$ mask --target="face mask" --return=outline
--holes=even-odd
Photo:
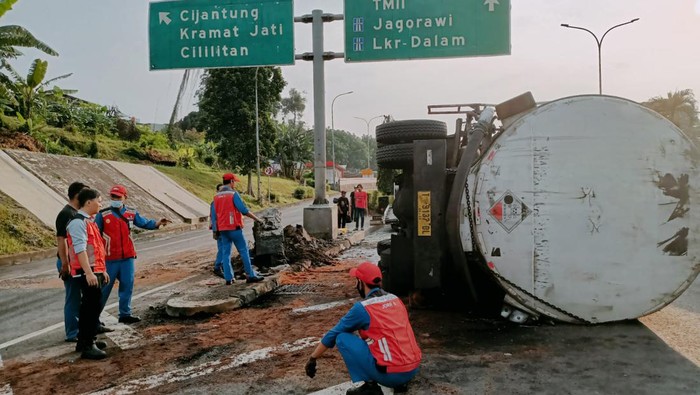
[[[364,299],[366,296],[366,294],[362,283],[360,282],[362,281],[357,280],[356,283],[356,289],[361,297],[362,298]]]
[[[124,202],[120,201],[111,200],[110,203],[110,207],[113,208],[118,209],[122,207],[123,203]]]

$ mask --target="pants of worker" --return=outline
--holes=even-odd
[[[86,348],[92,346],[96,333],[97,328],[99,324],[99,317],[101,309],[102,288],[104,284],[104,277],[102,273],[96,274],[98,281],[98,287],[93,287],[88,285],[86,277],[83,275],[74,279],[80,284],[81,300],[79,314],[80,314],[78,338],[78,348]]]
[[[245,273],[250,278],[257,277],[257,274],[253,271],[250,255],[245,237],[242,230],[237,230],[233,231],[221,231],[219,238],[222,239],[222,247],[223,265],[224,277],[226,281],[233,281],[233,269],[231,265],[231,252],[232,244],[234,244],[243,262]]]
[[[81,301],[81,290],[79,281],[71,277],[67,279],[63,280],[65,291],[64,312],[65,339],[72,339],[77,337],[79,328],[78,324],[79,312]],[[62,265],[60,259],[57,259],[57,269],[59,273]]]
[[[340,333],[336,339],[336,347],[342,356],[353,382],[368,381],[374,381],[386,387],[394,388],[407,383],[418,373],[418,368],[408,372],[398,373],[382,373],[377,369],[375,359],[371,353],[366,342],[354,334],[346,333]]]
[[[339,210],[338,214],[337,219],[338,217],[338,227],[341,228],[345,228],[347,223],[346,221],[347,217],[347,213],[341,212]]]
[[[106,304],[116,280],[120,281],[119,282],[118,294],[119,298],[119,317],[124,317],[131,316],[132,312],[131,307],[131,302],[134,285],[134,280],[135,268],[134,257],[129,259],[106,261],[107,272],[110,278],[110,282],[102,289],[101,304],[102,310]]]
[[[224,238],[220,237],[216,239],[217,245],[217,251],[215,263],[215,270],[217,269],[222,270],[222,265],[224,261],[222,243],[223,239]]]
[[[355,211],[355,225],[356,225],[355,229],[358,229],[358,227],[364,228],[365,210],[366,209],[360,208],[356,208]]]

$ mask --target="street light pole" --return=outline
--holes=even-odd
[[[380,115],[367,120],[366,119],[359,117],[353,117],[355,118],[363,121],[366,123],[367,131],[367,158],[368,164],[367,169],[371,168],[370,156],[370,125],[373,120],[378,119],[384,117],[384,115]]]
[[[639,18],[632,19],[633,20],[613,26],[606,31],[600,39],[590,30],[585,28],[571,25],[567,24],[561,24],[562,27],[574,29],[581,30],[585,31],[591,34],[595,39],[597,44],[598,50],[599,92],[602,96],[602,44],[605,37],[608,33],[614,29],[625,25],[630,24],[639,20]]]
[[[332,183],[335,188],[336,180],[335,176],[336,172],[336,167],[335,169],[336,163],[335,153],[334,136],[334,104],[335,100],[342,96],[347,95],[354,93],[353,91],[347,91],[349,92],[342,93],[334,97],[331,108],[332,118],[331,134],[332,138],[332,160],[334,168],[332,173],[333,175]]]
[[[259,125],[259,119],[258,96],[258,73],[259,67],[256,67],[255,74],[255,97],[256,137],[256,145],[257,167],[257,190],[258,202],[262,204],[261,188],[260,165],[260,148]]]

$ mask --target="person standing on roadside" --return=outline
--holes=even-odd
[[[356,279],[356,288],[362,300],[355,303],[345,316],[324,336],[312,353],[305,366],[305,372],[311,379],[315,376],[317,369],[317,360],[330,348],[337,346],[349,372],[352,382],[365,382],[362,386],[347,390],[347,395],[381,395],[382,391],[379,384],[392,388],[397,392],[407,392],[407,384],[418,372],[422,357],[404,303],[396,296],[381,289],[382,279],[382,272],[375,264],[365,262],[350,270],[350,275]]]
[[[70,273],[70,267],[66,240],[67,236],[67,225],[74,218],[78,211],[79,206],[78,197],[79,192],[88,187],[80,182],[73,182],[68,189],[68,194],[69,202],[58,214],[55,221],[57,249],[57,261],[56,263],[59,276],[63,281],[65,290],[64,311],[65,342],[78,342],[78,321],[80,305],[80,286],[79,282],[74,280]]]
[[[125,202],[128,196],[127,189],[121,185],[114,185],[110,191],[110,207],[104,209],[97,215],[95,222],[100,230],[105,242],[107,272],[111,279],[102,291],[102,309],[105,306],[115,282],[119,279],[119,322],[129,324],[139,322],[140,318],[132,314],[131,301],[134,285],[136,251],[131,234],[132,225],[147,230],[154,230],[171,222],[164,218],[157,221],[150,219],[143,218],[137,211],[126,206]]]
[[[231,173],[225,173],[223,177],[223,186],[214,199],[210,215],[211,215],[212,229],[215,233],[215,237],[222,238],[222,258],[224,277],[227,286],[234,282],[234,275],[231,263],[231,245],[235,245],[243,262],[247,278],[246,282],[250,283],[262,281],[263,277],[259,276],[253,269],[247,242],[243,233],[243,221],[242,216],[244,215],[258,222],[263,222],[256,215],[249,211],[240,196],[234,189],[235,182],[240,181],[236,175]]]
[[[355,224],[357,220],[356,215],[357,217],[355,196],[357,191],[357,187],[353,187],[353,191],[350,194],[350,214],[351,222],[355,222]]]
[[[98,326],[101,307],[102,287],[110,281],[105,262],[105,246],[99,230],[93,219],[100,209],[101,200],[99,192],[93,189],[83,189],[78,194],[78,210],[76,214],[67,226],[67,246],[70,265],[70,274],[80,286],[81,294],[81,300],[79,312],[79,327],[76,351],[81,352],[81,358],[88,359],[103,359],[108,355],[101,349],[106,347],[106,343],[94,341]]]
[[[219,237],[217,233],[212,230],[213,229],[211,220],[212,219],[210,215],[210,224],[209,229],[212,231],[214,240],[216,240],[217,246],[217,252],[215,260],[214,275],[219,277],[224,278],[223,269],[223,254],[222,243],[223,239]],[[217,194],[222,189],[223,184],[217,184],[216,189]],[[213,199],[210,205],[210,214],[213,209],[214,205]]]
[[[367,211],[368,205],[368,195],[363,189],[362,185],[359,183],[356,187],[355,198],[355,208],[356,214],[355,225],[355,230],[357,230],[360,226],[360,230],[364,230],[364,226],[365,216]]]
[[[338,228],[345,228],[346,226],[348,215],[349,215],[350,205],[348,198],[346,196],[346,191],[341,191],[341,197],[337,199],[338,213],[337,215],[338,219]]]

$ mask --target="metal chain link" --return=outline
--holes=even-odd
[[[468,175],[465,184],[465,190],[467,205],[469,226],[473,252],[479,256],[482,264],[499,279],[533,299],[540,303],[545,305],[558,312],[587,324],[592,324],[591,322],[576,315],[560,308],[542,299],[527,291],[488,267],[486,260],[476,241],[475,223],[473,217],[473,213],[471,204],[471,200],[468,181]]]

